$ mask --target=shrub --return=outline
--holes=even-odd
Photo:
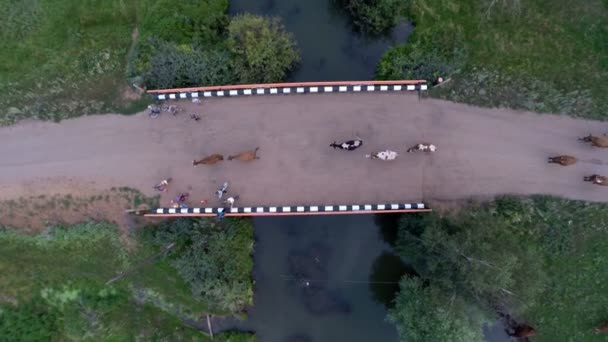
[[[449,298],[439,289],[431,285],[424,285],[421,280],[405,276],[400,283],[400,291],[395,300],[395,307],[389,311],[388,321],[395,325],[402,341],[422,342],[431,341],[460,341],[464,342],[483,341],[481,325],[486,319],[478,312],[472,311],[467,303],[456,293],[451,293]]]
[[[299,56],[294,39],[284,28],[279,19],[262,17],[248,14],[234,17],[228,27],[228,46],[234,57],[234,65],[235,71],[241,83],[265,83],[281,81],[299,60]]]
[[[48,306],[40,296],[37,296],[22,303],[18,306],[4,305],[0,306],[0,332],[2,332],[2,340],[11,341],[48,341],[58,337],[60,333],[60,328],[58,324],[59,312],[55,309]]]
[[[152,40],[145,48],[147,53],[151,53],[149,61],[145,61],[145,55],[142,55],[139,68],[146,70],[143,75],[145,87],[158,89],[167,88],[212,85],[218,85],[234,83],[236,79],[232,66],[230,54],[224,50],[199,51],[188,46],[179,46],[173,43]]]
[[[360,30],[364,32],[376,35],[385,33],[394,27],[399,17],[402,15],[409,4],[409,0],[338,0],[339,3],[347,9],[351,17],[353,24]]]
[[[253,289],[250,275],[253,264],[251,257],[253,236],[253,232],[250,222],[243,220],[225,220],[220,226],[210,219],[181,219],[162,224],[154,233],[154,239],[158,244],[165,245],[176,241],[176,251],[171,262],[180,275],[189,284],[195,298],[202,299],[214,304],[221,310],[234,313],[243,310],[245,306],[252,304]]]

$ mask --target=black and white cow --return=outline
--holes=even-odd
[[[351,140],[343,142],[339,144],[334,141],[331,145],[329,146],[334,148],[335,149],[349,150],[350,151],[354,150],[362,146],[363,142],[360,138],[355,140]]]

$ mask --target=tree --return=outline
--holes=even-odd
[[[225,219],[221,225],[209,219],[180,219],[172,221],[165,221],[154,233],[154,240],[162,246],[175,242],[175,252],[172,256],[172,264],[184,280],[188,283],[195,298],[201,299],[223,311],[233,312],[239,312],[252,303],[253,292],[251,278],[251,272],[253,264],[251,257],[253,246],[253,232],[250,222],[245,220]]]
[[[292,70],[299,60],[299,56],[294,39],[284,28],[279,19],[262,17],[249,14],[233,17],[228,27],[228,46],[234,57],[234,67],[241,83],[264,83],[277,82],[283,80],[288,71]]]
[[[513,309],[524,309],[536,301],[543,289],[545,278],[542,259],[538,258],[540,245],[538,236],[515,221],[501,206],[509,205],[506,198],[493,203],[493,207],[470,211],[444,218],[434,214],[418,216],[414,215],[405,216],[400,225],[397,249],[405,259],[412,260],[416,271],[421,278],[448,293],[455,292],[490,313],[497,307],[507,306]]]
[[[461,297],[454,293],[449,297],[440,289],[432,285],[424,286],[420,279],[405,276],[400,283],[400,291],[395,300],[395,307],[389,310],[388,321],[396,326],[401,340],[411,342],[442,341],[467,342],[484,341],[481,332],[481,325],[485,321],[480,312],[471,309]]]

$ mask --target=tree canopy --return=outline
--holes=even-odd
[[[228,219],[218,223],[208,219],[179,219],[165,222],[154,232],[154,240],[161,245],[167,245],[175,241],[176,251],[171,262],[181,276],[189,285],[195,298],[204,298],[218,306],[218,309],[228,312],[239,312],[252,303],[253,299],[253,291],[250,274],[253,264],[251,257],[253,249],[253,230],[247,220]]]
[[[278,18],[268,18],[248,14],[233,17],[228,27],[228,39],[227,43],[230,51],[234,54],[234,65],[235,71],[241,83],[264,83],[277,82],[283,79],[288,71],[292,70],[299,60],[299,56],[294,39],[285,29]]]
[[[400,283],[400,291],[395,300],[395,307],[389,311],[388,321],[396,325],[399,334],[402,340],[410,342],[442,341],[467,342],[484,341],[481,332],[482,315],[469,307],[466,302],[455,292],[449,297],[440,289],[432,285],[425,286],[419,278],[405,276]]]

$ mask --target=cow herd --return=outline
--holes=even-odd
[[[586,143],[590,143],[591,146],[601,148],[608,148],[608,136],[596,136],[589,134],[590,135],[577,139]],[[577,162],[577,158],[573,156],[567,155],[560,155],[548,158],[548,163],[553,163],[565,166],[573,165]],[[604,186],[608,186],[608,177],[600,175],[595,174],[588,176],[584,176],[583,181],[598,185]]]
[[[335,149],[340,149],[350,151],[356,150],[363,145],[363,140],[360,138],[356,138],[358,139],[345,141],[339,144],[334,141],[333,143],[329,145]],[[364,155],[366,158],[383,160],[388,161],[394,160],[399,156],[398,152],[390,150],[386,150],[382,151],[379,151]],[[406,150],[410,153],[419,151],[428,153],[435,152],[437,149],[435,145],[428,143],[419,143]]]

